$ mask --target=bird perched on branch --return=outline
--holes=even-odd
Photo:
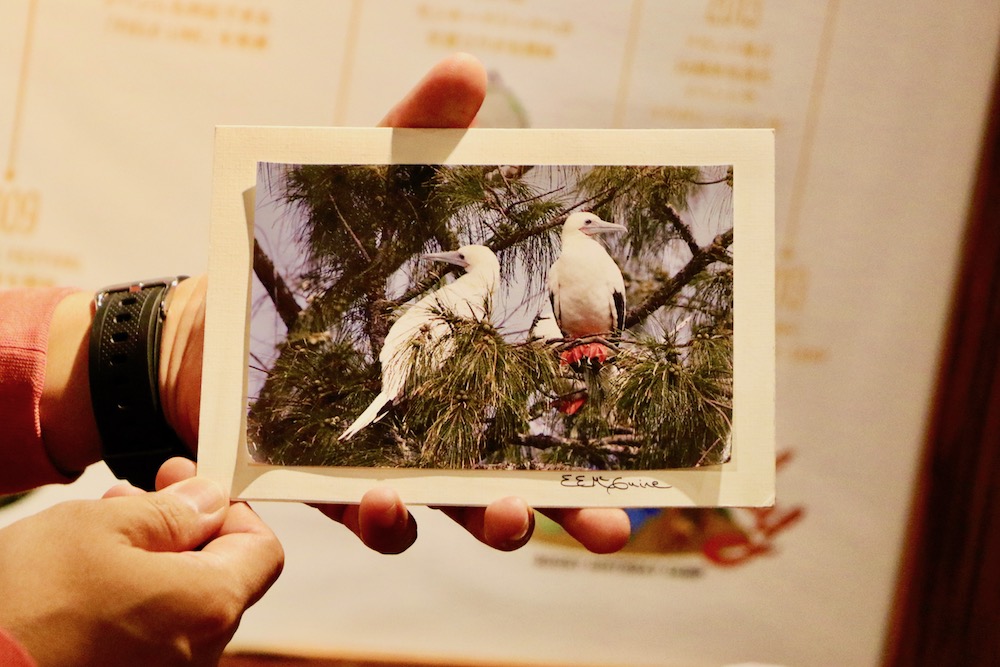
[[[565,338],[580,338],[610,334],[624,328],[625,306],[625,285],[620,269],[605,249],[593,236],[606,233],[625,231],[626,226],[606,221],[591,212],[575,212],[568,216],[563,226],[561,236],[562,245],[560,255],[551,267],[547,279],[553,314]],[[577,364],[583,359],[603,363],[609,357],[607,346],[600,342],[584,342],[562,352],[562,361],[566,364]]]
[[[421,257],[425,260],[446,262],[462,267],[465,271],[459,278],[422,298],[407,310],[389,329],[379,356],[382,372],[382,388],[380,393],[339,438],[343,441],[350,438],[365,427],[383,417],[393,403],[401,397],[414,360],[414,343],[418,342],[432,350],[434,360],[439,365],[449,356],[451,347],[448,340],[442,340],[449,331],[449,325],[443,316],[448,315],[475,320],[484,320],[492,311],[492,299],[499,282],[500,270],[498,259],[490,249],[481,245],[466,245],[456,251],[426,254]]]

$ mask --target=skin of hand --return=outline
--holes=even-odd
[[[76,382],[75,410],[63,405],[64,400],[42,398],[42,420],[46,443],[54,460],[69,471],[79,470],[100,459],[100,447],[90,408],[89,390],[86,386],[86,333],[89,329],[89,296],[74,295],[60,304],[55,313],[53,332],[71,332],[68,340],[49,344],[50,355],[59,354],[63,357],[53,373],[53,388]],[[202,276],[178,284],[162,334],[160,376],[161,398],[167,421],[194,450],[197,440],[205,307],[206,278]],[[379,126],[406,127],[465,128],[471,126],[485,96],[487,77],[483,64],[468,54],[455,54],[436,64],[385,116]],[[322,505],[317,508],[352,531],[370,548],[385,554],[404,552],[417,538],[416,522],[394,489],[379,486],[368,491],[357,505]],[[534,526],[534,512],[521,498],[507,497],[484,507],[452,507],[440,509],[484,544],[507,552],[521,547],[530,539]],[[582,508],[539,510],[558,523],[583,546],[597,554],[618,551],[627,543],[631,529],[627,516],[621,509]],[[78,426],[67,433],[59,433],[59,423]],[[56,327],[64,317],[67,329]]]
[[[125,485],[112,489],[102,500],[64,502],[0,530],[0,598],[0,625],[18,639],[41,666],[216,665],[224,648],[234,634],[244,611],[261,597],[280,574],[285,556],[276,537],[244,503],[230,504],[228,496],[217,484],[202,478],[191,478],[149,494]]]

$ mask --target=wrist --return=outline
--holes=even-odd
[[[168,422],[162,406],[161,375],[164,356],[161,352],[164,338],[174,339],[179,329],[173,329],[173,333],[163,331],[172,310],[177,286],[185,280],[184,276],[136,281],[107,287],[98,292],[94,301],[95,313],[91,326],[88,363],[91,404],[102,445],[103,458],[115,475],[143,489],[153,490],[158,469],[167,459],[178,456],[191,457],[191,451],[180,439],[175,428]]]
[[[167,422],[194,452],[196,447],[200,406],[200,385],[204,335],[205,301],[208,280],[204,274],[183,281],[175,287],[170,309],[164,322],[160,352],[159,383],[162,409]]]

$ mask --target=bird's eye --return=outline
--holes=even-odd
[[[460,260],[464,261],[466,259],[464,253],[460,253],[458,256]]]

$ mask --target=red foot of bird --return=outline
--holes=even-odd
[[[583,343],[566,350],[561,353],[561,364],[573,366],[579,365],[581,361],[585,360],[593,365],[600,365],[606,362],[609,356],[609,352],[608,347],[600,343]]]
[[[567,415],[572,415],[579,411],[587,401],[587,394],[586,390],[580,390],[560,397],[552,401],[551,406],[560,412]]]

